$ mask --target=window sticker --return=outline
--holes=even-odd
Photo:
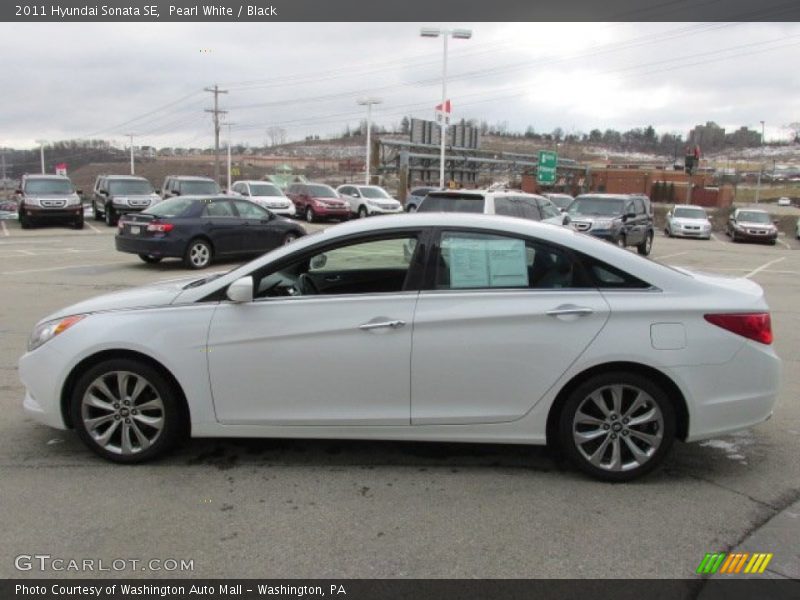
[[[528,287],[528,278],[525,243],[521,240],[505,239],[474,239],[453,237],[447,240],[447,244],[442,243],[449,256],[450,282],[451,289],[502,287]]]

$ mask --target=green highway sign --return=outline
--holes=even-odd
[[[551,185],[555,183],[556,179],[557,153],[552,151],[542,150],[539,153],[537,172],[537,183],[545,185]]]

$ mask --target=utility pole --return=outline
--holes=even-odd
[[[130,174],[133,175],[135,174],[134,163],[134,150],[133,139],[135,134],[131,133],[127,133],[123,135],[127,135],[130,139]]]
[[[219,184],[220,172],[219,139],[220,129],[220,125],[219,114],[227,114],[227,111],[219,109],[218,98],[220,94],[227,94],[228,90],[221,90],[216,83],[213,87],[204,88],[204,90],[213,93],[214,97],[214,109],[205,109],[205,112],[212,113],[213,117],[215,138],[215,181]]]
[[[234,123],[230,122],[226,123],[228,132],[227,147],[227,185],[226,189],[229,194],[231,193],[231,168],[232,164],[231,155],[231,127]]]
[[[370,185],[371,150],[371,110],[373,105],[382,103],[382,100],[378,98],[362,98],[357,101],[358,105],[367,105],[367,125],[366,148],[366,155],[365,184]]]
[[[44,144],[46,143],[46,140],[36,140],[36,141],[40,146],[40,154],[41,170],[41,174],[45,174],[44,148]]]

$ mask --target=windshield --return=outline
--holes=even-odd
[[[149,214],[158,217],[166,218],[180,216],[186,212],[193,204],[193,200],[178,196],[161,202],[143,211],[143,214]]]
[[[141,195],[145,195],[152,194],[154,190],[151,184],[145,180],[124,180],[110,181],[109,183],[110,193],[116,195],[120,194]]]
[[[27,194],[71,194],[74,190],[72,183],[66,179],[57,179],[28,179],[25,184],[24,191]]]
[[[696,219],[706,219],[707,216],[704,210],[700,208],[691,208],[682,207],[678,208],[675,208],[673,215],[677,218]]]
[[[283,197],[283,194],[280,189],[276,186],[272,184],[250,184],[250,191],[251,195],[259,197],[264,196],[273,196]]]
[[[219,194],[221,190],[215,182],[211,181],[206,181],[187,181],[181,182],[180,187],[181,194],[186,195],[214,195]]]
[[[771,222],[769,214],[763,212],[751,211],[743,211],[738,214],[737,221],[767,224]]]
[[[332,188],[328,186],[324,185],[308,185],[307,190],[308,194],[313,197],[326,198],[340,198],[336,191]]]
[[[483,196],[477,195],[465,195],[449,194],[443,195],[429,194],[422,202],[419,207],[419,212],[451,212],[484,213],[484,200]]]
[[[609,216],[617,216],[623,214],[624,210],[625,200],[620,198],[581,197],[574,200],[570,205],[568,211],[569,215],[586,215]]]
[[[359,190],[362,196],[366,198],[375,199],[392,199],[382,188],[376,187],[360,187]]]

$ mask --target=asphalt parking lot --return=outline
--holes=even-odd
[[[710,241],[668,239],[658,233],[652,258],[711,272],[750,277],[764,287],[772,310],[776,349],[784,361],[783,388],[774,418],[753,430],[697,444],[677,444],[663,469],[637,483],[612,485],[592,481],[553,458],[545,449],[510,446],[278,440],[194,440],[166,460],[135,467],[112,465],[88,452],[73,433],[52,430],[28,420],[21,407],[23,392],[15,366],[35,322],[57,308],[105,292],[188,274],[178,260],[149,265],[113,249],[113,229],[90,221],[82,232],[56,226],[26,231],[9,220],[0,227],[0,501],[0,577],[65,576],[65,572],[28,573],[15,570],[15,555],[41,553],[66,558],[193,559],[195,569],[188,573],[120,571],[125,576],[261,577],[302,578],[453,577],[457,578],[574,577],[691,577],[705,553],[734,547],[752,530],[800,496],[800,242],[782,237],[778,246],[734,244],[720,234]],[[216,265],[224,270],[238,263]]]

